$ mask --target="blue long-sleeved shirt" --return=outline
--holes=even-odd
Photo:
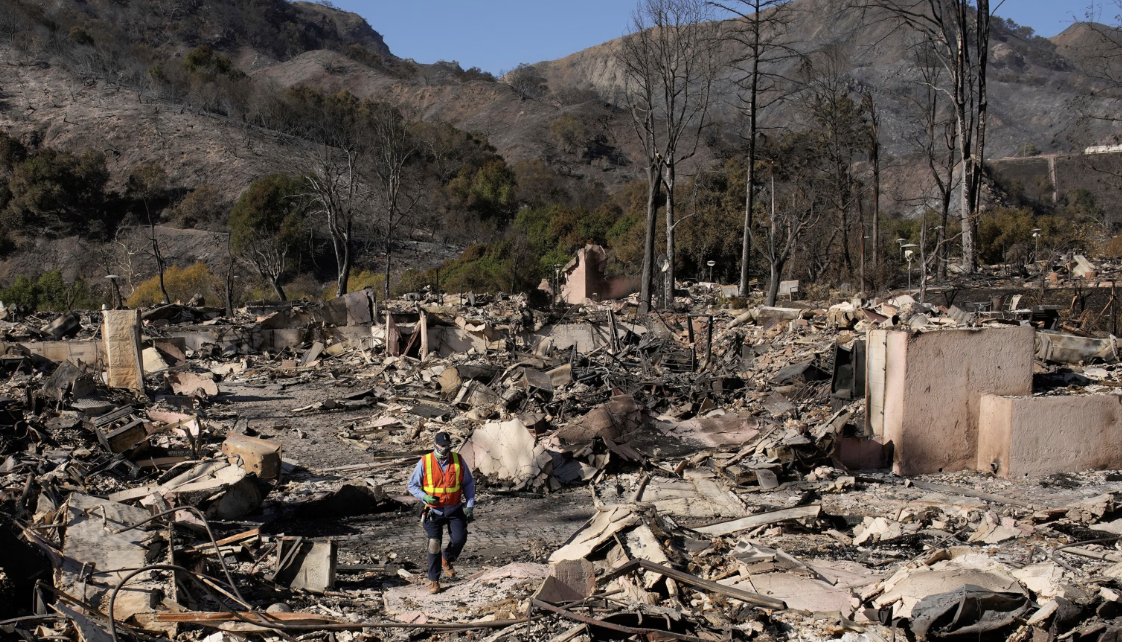
[[[424,457],[417,464],[408,482],[408,491],[414,496],[422,500],[426,494],[423,490],[424,466]],[[463,474],[462,493],[468,507],[474,506],[476,496],[474,483],[470,469],[461,457],[460,461]],[[452,463],[451,456],[446,460],[440,459],[438,454],[437,461],[442,471],[446,471]],[[438,515],[444,515],[443,511],[431,507],[432,511]]]

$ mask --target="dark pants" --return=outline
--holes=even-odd
[[[428,578],[433,581],[438,580],[442,569],[441,556],[451,564],[457,560],[467,540],[467,519],[462,507],[460,506],[442,516],[435,515],[431,511],[427,513],[422,524],[428,539]],[[450,540],[447,547],[440,551],[440,546],[445,525],[450,532]]]

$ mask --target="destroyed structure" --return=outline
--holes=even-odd
[[[1122,636],[1122,475],[1122,416],[1122,372],[1114,337],[1081,331],[1090,317],[1044,305],[1020,306],[1027,294],[985,304],[920,304],[911,296],[731,310],[714,285],[700,284],[678,300],[688,311],[637,316],[635,298],[594,303],[585,285],[568,286],[583,305],[536,311],[522,297],[417,295],[381,303],[367,290],[319,304],[253,305],[228,318],[219,310],[181,305],[69,314],[53,319],[4,309],[0,324],[0,629],[11,639],[136,640],[330,639],[625,640],[1115,640]],[[424,581],[424,547],[406,479],[438,430],[452,433],[478,481],[479,503],[458,579],[431,596]],[[1113,268],[1074,263],[1083,288]],[[595,248],[578,257],[577,278]]]
[[[573,305],[582,305],[589,302],[620,299],[639,290],[638,281],[631,277],[611,276],[607,275],[608,255],[605,249],[598,245],[588,245],[577,251],[576,256],[567,264],[560,268],[558,276],[564,279],[560,291],[560,298],[563,302]],[[545,291],[553,293],[553,287],[547,282],[540,287]]]

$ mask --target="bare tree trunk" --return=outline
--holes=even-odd
[[[675,233],[674,227],[675,221],[675,201],[674,188],[675,184],[674,167],[671,163],[667,168],[666,188],[667,192],[665,221],[666,231],[666,252],[668,264],[665,274],[665,295],[664,308],[669,309],[674,309],[675,299],[674,295],[675,281],[675,243],[674,239]]]
[[[750,230],[753,223],[754,195],[754,183],[756,146],[755,135],[753,131],[749,145],[746,185],[746,195],[744,229],[742,237],[742,247],[741,268],[739,288],[740,297],[748,297],[750,293],[751,252]],[[754,112],[751,119],[755,120]],[[755,129],[754,124],[751,129]]]
[[[954,95],[958,132],[959,156],[962,167],[960,198],[960,212],[962,231],[962,245],[963,253],[961,267],[964,273],[971,274],[976,270],[976,253],[974,241],[974,213],[973,202],[974,158],[971,148],[972,135],[968,113],[968,100],[967,93],[972,91],[967,71],[970,69],[969,50],[966,39],[968,9],[965,2],[958,2],[955,8],[957,13],[954,22],[956,40],[955,61],[956,67]]]
[[[388,301],[390,297],[391,260],[391,255],[392,245],[389,238],[386,239],[385,250],[386,255],[385,262],[384,285],[384,300]]]
[[[341,242],[337,241],[337,246],[336,250],[337,256],[340,260],[339,265],[336,296],[343,296],[348,292],[349,276],[351,268],[351,251],[349,239],[352,227],[350,221],[347,224],[347,233]]]
[[[232,251],[232,234],[227,234],[227,242],[227,267],[225,279],[225,313],[228,318],[232,318],[234,313],[233,310],[233,300],[232,293],[233,281],[234,259]]]
[[[779,261],[771,261],[770,265],[769,286],[766,301],[766,306],[774,306],[776,303],[782,271],[784,266]]]
[[[770,231],[768,239],[768,254],[770,269],[768,294],[766,300],[766,305],[774,306],[777,298],[783,265],[778,252],[778,240],[779,226],[777,221],[774,169],[771,173],[771,192],[770,196],[771,202],[771,209],[769,227]]]
[[[879,237],[880,239],[880,194],[881,190],[879,152],[879,128],[875,117],[873,134],[876,139],[873,146],[872,162],[873,166],[873,191],[872,236],[873,273],[874,289],[877,289],[876,280],[880,266]]]
[[[639,313],[645,315],[651,309],[652,287],[654,276],[653,264],[654,260],[655,235],[657,219],[657,203],[661,188],[661,170],[656,164],[648,165],[648,184],[649,182],[647,209],[642,276]]]
[[[164,304],[170,304],[170,299],[165,284],[164,276],[166,267],[156,234],[154,224],[150,224],[150,235],[153,253],[156,263],[160,290],[162,295]]]
[[[753,18],[753,62],[749,93],[749,132],[746,186],[745,221],[742,242],[741,270],[739,292],[741,297],[748,297],[750,293],[750,275],[751,253],[750,230],[753,222],[755,169],[758,122],[757,112],[759,93],[760,22],[759,4],[757,1]]]
[[[285,293],[280,283],[279,277],[271,277],[270,282],[280,302],[287,302],[287,298]]]

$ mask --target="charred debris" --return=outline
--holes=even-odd
[[[219,310],[190,305],[70,313],[57,318],[0,310],[0,629],[8,639],[124,640],[356,639],[589,640],[1116,640],[1122,633],[1122,474],[1122,379],[1114,337],[1082,331],[1068,309],[1020,306],[1020,295],[981,305],[927,306],[911,296],[731,309],[714,284],[696,284],[680,294],[681,312],[637,316],[634,298],[534,310],[523,297],[419,294],[382,303],[365,290],[323,304],[251,305],[228,318]],[[419,561],[423,543],[405,481],[436,430],[450,432],[476,475],[481,497],[468,548],[486,549],[444,593],[428,595]]]

